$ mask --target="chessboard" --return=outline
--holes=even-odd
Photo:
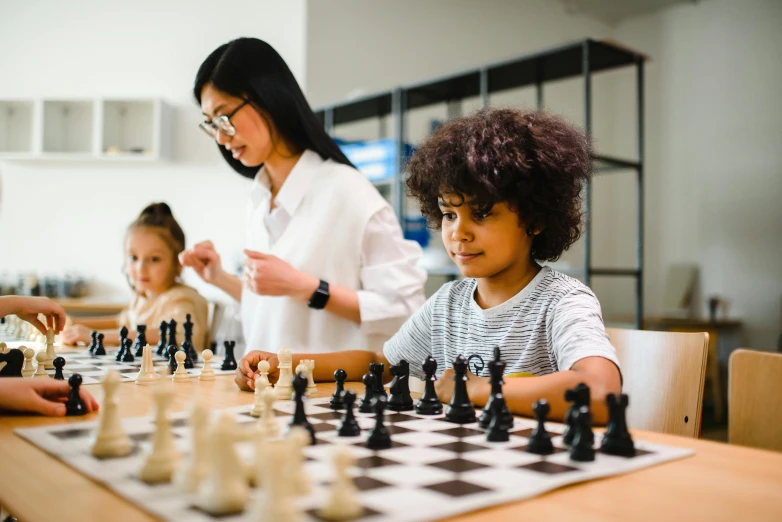
[[[691,450],[636,440],[634,457],[620,457],[597,453],[593,462],[573,462],[559,435],[565,430],[562,424],[546,423],[555,447],[555,454],[540,456],[525,451],[535,420],[515,418],[508,442],[487,442],[485,433],[476,423],[459,425],[444,421],[443,415],[425,416],[410,412],[386,412],[385,423],[392,436],[392,448],[372,451],[363,446],[368,431],[375,422],[373,414],[355,413],[363,434],[356,437],[338,437],[337,430],[342,413],[328,409],[328,397],[305,402],[307,417],[314,427],[317,444],[304,448],[305,467],[313,485],[311,493],[296,500],[304,521],[319,521],[318,510],[326,501],[330,484],[336,476],[329,458],[336,445],[349,447],[357,463],[348,470],[358,490],[359,501],[365,510],[360,521],[430,521],[536,496],[567,485],[630,472],[693,455]],[[102,460],[91,456],[90,449],[98,422],[88,422],[16,430],[17,434],[146,511],[165,520],[190,521],[231,521],[258,520],[258,488],[252,488],[246,510],[238,515],[214,517],[194,507],[194,497],[180,492],[173,484],[150,485],[137,478],[145,457],[151,449],[155,427],[153,417],[124,419],[122,423],[135,447],[129,456]],[[170,414],[176,444],[185,461],[192,445],[188,414]],[[251,429],[257,420],[250,415],[251,405],[211,411],[212,420],[222,411],[230,411],[237,422]],[[273,404],[277,421],[282,428],[292,420],[295,402],[278,401]],[[240,460],[250,467],[255,462],[252,442],[237,442],[236,447]],[[600,447],[601,433],[595,433],[595,447]]]

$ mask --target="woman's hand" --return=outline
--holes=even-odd
[[[220,257],[211,241],[203,241],[184,251],[179,254],[179,260],[183,267],[191,267],[205,282],[216,285],[224,274]]]
[[[79,341],[88,344],[91,342],[91,330],[85,326],[80,324],[75,324],[63,330],[61,338],[62,342],[67,345],[76,345]]]
[[[244,286],[259,295],[278,296],[291,296],[308,301],[319,285],[318,279],[296,269],[285,261],[275,256],[248,250],[245,250],[244,275],[243,280]]]
[[[66,412],[66,403],[71,389],[67,381],[47,379],[6,378],[0,380],[0,410],[11,411],[31,412],[38,413],[48,416],[64,416]],[[99,407],[97,400],[82,386],[79,391],[88,413],[97,411]]]
[[[279,364],[277,354],[254,350],[247,353],[239,362],[235,375],[235,382],[241,391],[254,391],[255,379],[257,372],[258,363],[264,360],[269,362],[270,366],[268,375],[270,383],[275,383],[278,377],[279,369]]]

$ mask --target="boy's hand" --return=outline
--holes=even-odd
[[[31,324],[43,334],[46,335],[47,330],[47,326],[53,328],[55,333],[59,333],[64,327],[66,320],[66,315],[63,308],[46,297],[30,297],[14,296],[14,314]],[[46,318],[46,326],[38,318],[39,314],[43,314]]]
[[[453,379],[454,375],[453,368],[447,368],[442,374],[435,383],[435,388],[439,400],[443,403],[449,403],[453,395],[455,384]],[[468,370],[467,375],[468,379],[467,384],[467,391],[469,396],[472,397],[479,395],[485,387],[489,386],[489,377],[478,377]]]
[[[70,387],[67,381],[62,381],[51,379],[39,379],[8,378],[0,380],[0,410],[6,410],[39,413],[48,416],[64,416],[66,412],[65,404],[70,393]],[[85,404],[88,413],[97,411],[99,407],[97,402],[90,393],[81,386],[80,395]]]
[[[255,378],[257,373],[257,367],[259,362],[264,360],[269,362],[270,366],[268,378],[271,384],[275,383],[278,377],[279,369],[279,364],[277,354],[269,352],[265,352],[254,350],[247,353],[239,362],[235,375],[235,382],[240,389],[244,391],[254,391]]]
[[[65,329],[62,334],[62,343],[69,345],[76,345],[79,341],[88,344],[91,342],[91,330],[85,326],[80,324],[76,324]]]

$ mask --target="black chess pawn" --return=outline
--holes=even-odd
[[[635,455],[635,450],[634,443],[628,430],[626,422],[626,409],[629,403],[627,394],[622,394],[618,397],[614,394],[608,394],[606,398],[606,402],[609,412],[609,420],[601,443],[600,452],[608,454],[626,457],[631,457]]]
[[[185,354],[184,365],[186,369],[194,369],[194,363],[191,354],[192,347],[188,341],[184,341],[182,345],[182,350]]]
[[[374,412],[372,404],[374,397],[373,388],[374,390],[374,374],[370,373],[367,373],[363,375],[362,381],[365,386],[365,391],[364,396],[359,406],[359,413],[370,413]]]
[[[371,363],[369,368],[371,373],[373,373],[375,378],[373,385],[373,396],[377,397],[382,396],[387,398],[387,393],[383,385],[383,376],[385,367],[384,363]]]
[[[133,354],[132,349],[133,340],[127,337],[124,341],[124,347],[122,361],[127,363],[134,362],[135,358]]]
[[[453,363],[454,376],[453,379],[455,384],[453,394],[450,402],[446,410],[445,421],[463,424],[475,422],[476,418],[474,409],[467,392],[467,364],[465,359],[460,353]]]
[[[580,383],[573,388],[565,391],[565,400],[572,403],[567,412],[565,418],[566,427],[562,436],[563,443],[569,446],[572,444],[576,432],[575,425],[575,418],[580,408],[584,406],[589,407],[590,403],[590,389],[585,383]]]
[[[387,449],[391,447],[391,438],[388,430],[383,423],[384,419],[384,414],[387,404],[387,398],[384,396],[377,396],[373,401],[373,408],[375,415],[375,426],[370,430],[368,439],[365,443],[365,447],[376,450],[383,449]]]
[[[66,404],[66,416],[75,416],[87,414],[87,408],[80,396],[79,390],[82,383],[82,375],[75,373],[70,376],[68,382],[71,388]]]
[[[235,341],[224,341],[224,345],[225,355],[221,366],[221,370],[237,370],[237,363],[235,359],[234,353],[235,345]]]
[[[92,331],[91,334],[91,342],[89,346],[88,352],[93,355],[97,345],[97,338],[98,332],[96,331]]]
[[[503,377],[506,366],[505,362],[501,360],[501,353],[499,347],[494,347],[494,358],[488,364],[491,390],[486,404],[479,419],[479,426],[484,429],[488,429],[492,419],[491,414],[491,407],[494,395],[502,392],[502,387],[504,383]]]
[[[164,356],[168,353],[167,348],[168,344],[167,341],[167,337],[168,323],[162,320],[159,326],[159,342],[157,348],[156,354],[159,356]]]
[[[492,442],[505,442],[509,441],[509,427],[502,417],[502,410],[506,408],[505,400],[503,394],[500,392],[493,397],[491,419],[487,432],[487,441]]]
[[[178,364],[175,357],[176,353],[180,350],[175,346],[168,346],[167,351],[168,349],[168,365],[172,376],[176,371]]]
[[[393,378],[390,384],[390,393],[388,399],[388,409],[392,411],[409,411],[414,409],[414,404],[410,394],[409,383],[409,364],[406,360],[402,359],[398,365],[392,365],[389,370]]]
[[[145,335],[146,325],[140,324],[137,327],[137,336],[135,344],[135,357],[143,357],[143,347],[147,344]]]
[[[424,362],[422,368],[425,374],[425,388],[423,394],[416,404],[415,409],[416,413],[424,415],[437,415],[442,413],[443,409],[442,404],[437,396],[435,388],[437,362],[432,356],[428,356]]]
[[[168,346],[174,346],[179,347],[177,340],[176,333],[177,322],[173,319],[171,319],[168,324]]]
[[[119,332],[120,339],[119,340],[119,349],[114,359],[119,362],[123,361],[125,350],[125,341],[128,335],[128,331],[127,327],[123,326]]]
[[[103,344],[104,334],[102,333],[98,333],[97,338],[97,345],[93,355],[98,356],[105,356],[106,352],[105,348]]]
[[[338,410],[346,408],[343,399],[344,385],[347,375],[346,371],[343,369],[338,369],[333,373],[336,381],[336,388],[330,400],[329,405],[330,409]]]
[[[356,400],[356,395],[353,390],[343,391],[342,399],[345,405],[346,412],[341,419],[341,423],[338,428],[338,436],[343,437],[352,437],[360,435],[361,431],[360,427],[355,417],[354,410],[354,404]]]
[[[55,371],[54,380],[64,380],[63,369],[66,363],[65,359],[60,356],[54,358],[52,363],[56,370]]]
[[[198,354],[193,345],[192,337],[194,324],[191,319],[191,314],[186,314],[186,320],[183,325],[184,335],[184,339],[183,343],[182,348],[185,349],[185,342],[189,343],[189,355],[192,362],[198,362]]]
[[[307,419],[305,414],[304,401],[305,394],[308,383],[307,377],[303,372],[295,375],[292,381],[292,386],[294,391],[295,409],[293,418],[289,426],[301,426],[309,432],[311,439],[311,445],[316,445],[315,432],[313,426]]]
[[[538,423],[531,433],[527,447],[527,452],[540,455],[547,455],[552,454],[554,450],[551,438],[545,427],[545,423],[547,416],[550,411],[550,406],[545,399],[540,399],[534,403],[533,408],[537,422]]]
[[[582,406],[576,413],[574,421],[575,433],[571,447],[570,458],[575,461],[584,462],[593,461],[595,458],[595,451],[593,447],[594,441],[594,435],[591,424],[591,414],[588,406]]]

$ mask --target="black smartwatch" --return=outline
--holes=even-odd
[[[312,295],[308,303],[308,307],[315,309],[321,309],[325,308],[330,296],[329,289],[329,285],[327,281],[320,280],[319,286],[316,290]]]

